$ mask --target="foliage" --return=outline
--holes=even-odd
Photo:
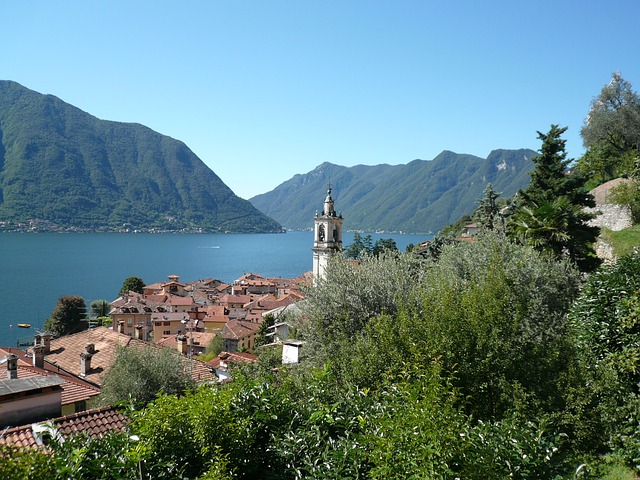
[[[581,413],[581,423],[593,425],[593,430],[583,433],[594,449],[603,449],[607,446],[636,469],[640,468],[638,453],[640,446],[640,432],[639,426],[640,396],[638,390],[640,373],[637,369],[640,354],[640,253],[620,258],[616,265],[604,267],[598,272],[592,275],[572,309],[571,315],[578,337],[578,347],[584,367],[585,383],[591,386],[576,397],[585,407]]]
[[[499,209],[497,201],[501,193],[495,191],[492,184],[490,182],[485,189],[482,198],[478,201],[478,205],[472,216],[472,218],[480,228],[485,229],[492,230],[497,227],[499,213]]]
[[[206,348],[204,352],[197,358],[202,361],[209,361],[218,356],[224,350],[225,346],[225,342],[223,337],[218,332],[213,338],[210,343]]]
[[[137,293],[142,294],[145,285],[144,281],[140,278],[135,276],[131,276],[124,281],[119,293],[119,297],[125,295],[129,292],[132,291]]]
[[[115,480],[128,479],[134,480],[139,478],[139,463],[145,455],[126,433],[114,432],[95,440],[84,435],[71,435],[62,441],[52,440],[48,445],[53,451],[53,455],[36,450],[22,450],[4,446],[0,455],[0,474],[9,479],[35,479],[65,480],[71,478],[75,480],[111,479]]]
[[[88,328],[88,323],[86,319],[86,305],[84,299],[79,296],[64,296],[59,298],[52,314],[45,322],[44,329],[56,336],[60,336],[78,332]]]
[[[559,258],[567,256],[583,271],[592,271],[600,264],[593,247],[600,229],[587,223],[594,215],[585,211],[583,207],[594,207],[595,203],[592,196],[583,189],[584,179],[575,174],[567,175],[566,170],[570,160],[566,159],[565,140],[560,137],[567,129],[553,125],[547,134],[537,132],[542,144],[539,155],[533,159],[535,167],[531,175],[531,182],[527,188],[520,192],[518,205],[509,225],[510,234],[538,250],[552,253]]]
[[[110,303],[106,300],[95,300],[91,302],[89,311],[91,316],[95,318],[100,317],[107,317],[109,314],[111,308]]]
[[[622,78],[621,74],[616,72],[612,74],[611,82],[603,87],[599,95],[592,100],[589,113],[581,130],[584,145],[587,149],[586,154],[576,162],[576,169],[582,172],[589,178],[601,183],[611,179],[623,176],[632,177],[636,175],[640,144],[640,97],[632,88],[631,84]]]
[[[620,73],[614,72],[609,84],[603,87],[599,95],[592,100],[589,114],[581,131],[585,147],[608,145],[622,154],[631,150],[637,150],[640,145],[640,96],[632,90],[631,84],[622,77]]]
[[[0,220],[18,222],[40,221],[37,225],[72,227],[85,230],[160,229],[166,230],[201,229],[212,231],[261,232],[278,232],[282,229],[275,221],[261,213],[247,201],[238,197],[184,144],[138,124],[102,121],[50,95],[42,95],[9,81],[0,81],[0,124],[2,128],[0,151],[4,152],[2,175],[0,179]]]
[[[358,259],[371,254],[373,250],[373,243],[372,236],[369,234],[364,237],[358,232],[354,232],[354,239],[351,244],[344,248],[343,255],[347,258]]]
[[[613,231],[603,228],[601,235],[603,240],[612,247],[614,255],[618,258],[634,253],[640,245],[640,225],[636,225],[619,231]]]
[[[622,183],[613,189],[611,193],[611,202],[622,205],[627,206],[631,212],[632,221],[634,225],[640,224],[640,190],[638,180]]]
[[[402,303],[408,302],[415,291],[416,282],[420,281],[420,264],[422,260],[410,254],[392,255],[383,254],[378,257],[365,256],[356,264],[339,256],[331,257],[327,270],[327,276],[314,287],[305,291],[305,302],[301,307],[308,321],[295,325],[307,342],[305,349],[310,358],[316,357],[317,362],[323,363],[334,355],[333,348],[341,342],[352,340],[354,335],[372,318],[384,312],[391,314],[396,313]]]
[[[123,402],[129,402],[135,406],[139,403],[146,404],[161,394],[167,394],[182,393],[194,386],[194,382],[185,370],[185,364],[181,356],[175,350],[144,345],[137,347],[117,346],[114,362],[104,376],[101,403],[111,405]]]
[[[374,244],[370,233],[363,238],[360,233],[356,232],[354,235],[354,241],[343,250],[343,254],[346,258],[359,259],[368,255],[379,256],[380,254],[398,252],[397,246],[395,242],[392,238],[379,238]]]

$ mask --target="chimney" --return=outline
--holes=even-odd
[[[119,321],[117,327],[117,332],[123,334],[124,334],[124,321]]]
[[[7,379],[11,380],[13,379],[17,379],[17,366],[18,358],[15,354],[10,354],[5,357],[7,364]]]
[[[49,333],[45,332],[40,335],[41,339],[40,344],[42,344],[44,348],[44,355],[46,355],[50,353],[50,348],[51,336],[53,336]]]
[[[187,355],[188,351],[188,346],[187,339],[186,335],[182,334],[181,334],[176,337],[177,349],[181,355]]]
[[[85,352],[81,352],[80,369],[80,376],[85,377],[91,370],[91,359],[95,351],[95,347],[93,343],[89,343],[85,345]]]
[[[33,366],[39,368],[44,368],[44,347],[42,344],[36,343],[33,348]],[[38,337],[36,335],[36,340]]]
[[[134,329],[134,338],[140,340],[142,339],[142,325],[136,325]]]

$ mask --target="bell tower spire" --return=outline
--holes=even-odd
[[[324,201],[322,213],[318,215],[317,211],[314,220],[314,237],[313,258],[313,270],[314,284],[324,277],[330,256],[342,250],[342,225],[343,219],[341,214],[336,214],[334,206],[334,201],[331,195],[332,191],[331,185],[329,183],[326,197]]]

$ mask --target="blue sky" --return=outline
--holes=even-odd
[[[547,131],[552,123],[570,128],[565,135],[569,157],[577,158],[584,152],[579,132],[592,100],[616,70],[638,90],[640,86],[640,37],[637,32],[640,3],[635,0],[610,2],[585,0],[475,1],[245,1],[241,0],[143,1],[56,1],[31,0],[0,2],[0,79],[14,80],[31,89],[54,95],[102,119],[144,124],[161,133],[184,141],[234,192],[245,199],[269,191],[298,173],[306,173],[325,161],[341,165],[406,163],[417,158],[430,160],[444,150],[486,157],[492,149],[539,148],[536,131]]]

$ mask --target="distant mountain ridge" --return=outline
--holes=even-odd
[[[325,162],[309,173],[296,175],[269,192],[250,198],[253,205],[288,229],[301,230],[312,228],[315,211],[321,206],[328,183],[332,185],[336,209],[341,210],[345,216],[344,227],[349,230],[418,233],[435,232],[473,211],[487,184],[492,183],[496,191],[502,192],[503,196],[511,196],[530,182],[529,173],[533,168],[532,158],[538,154],[530,149],[513,150],[493,150],[486,159],[470,155],[444,151],[431,161],[415,160],[407,164],[345,167]]]
[[[87,230],[123,229],[228,231],[237,232],[276,232],[281,230],[280,225],[257,210],[247,201],[236,196],[229,187],[182,142],[156,132],[142,125],[101,120],[51,95],[43,95],[11,81],[0,81],[0,226],[31,221],[42,224]]]

